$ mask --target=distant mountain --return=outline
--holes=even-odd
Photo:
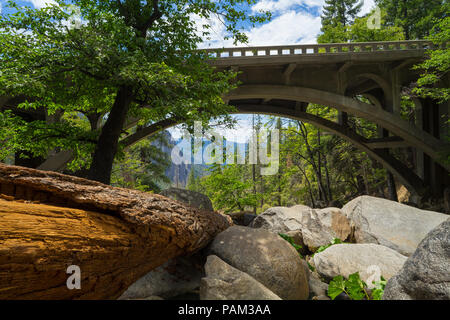
[[[181,188],[185,188],[187,183],[188,177],[191,170],[194,169],[195,171],[195,176],[206,174],[206,169],[210,166],[203,163],[204,164],[194,164],[194,159],[192,154],[191,163],[186,163],[176,164],[172,161],[170,167],[166,170],[165,175],[169,178],[171,182],[171,186]],[[164,145],[160,145],[162,151],[171,156],[172,149],[177,145],[181,147],[183,146],[182,142],[182,138],[175,140],[172,136],[169,131],[165,130],[164,133],[169,143],[170,148]],[[236,143],[235,147],[242,150],[246,150],[248,143]],[[202,152],[212,141],[204,140]],[[164,189],[170,186],[160,186]]]

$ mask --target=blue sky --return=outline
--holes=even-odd
[[[261,46],[295,44],[307,44],[316,43],[316,38],[320,31],[321,22],[320,17],[325,0],[258,0],[254,5],[245,8],[249,13],[256,12],[260,10],[267,10],[272,12],[272,20],[256,27],[246,26],[244,29],[249,39],[248,46]],[[233,46],[232,41],[223,39],[226,34],[225,26],[217,19],[212,18],[209,22],[212,27],[211,39],[203,43],[201,47],[229,47]],[[239,120],[235,130],[222,130],[222,134],[229,137],[239,137],[241,141],[250,135],[251,123],[251,116],[247,115],[236,115],[235,117]],[[54,3],[54,0],[32,0],[30,1],[16,1],[21,5],[33,6],[36,8],[42,8],[48,3]],[[374,6],[374,0],[365,0],[360,15],[366,15]],[[3,7],[3,14],[8,13],[7,9],[5,9],[6,1],[0,0],[0,12]],[[170,130],[175,137],[179,137],[182,133],[176,128]],[[206,21],[199,19],[195,19],[200,27]]]
[[[320,31],[320,17],[325,0],[258,0],[254,5],[244,7],[250,13],[255,13],[261,10],[266,10],[271,11],[273,15],[272,20],[256,27],[245,26],[245,31],[249,38],[249,46],[278,45],[306,43],[315,43],[317,35]],[[201,46],[208,47],[227,47],[232,46],[232,40],[222,40],[226,34],[225,26],[218,19],[212,18],[209,22],[212,26],[212,31],[211,40],[206,42]],[[21,5],[33,6],[36,8],[42,8],[48,3],[54,3],[54,0],[31,0],[29,1],[16,1]],[[374,0],[365,0],[360,15],[366,15],[374,5]],[[7,0],[0,0],[0,6],[3,7],[4,13],[9,12],[4,8]],[[204,21],[197,19],[199,27]]]

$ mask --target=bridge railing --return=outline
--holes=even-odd
[[[210,57],[221,58],[246,57],[271,56],[315,55],[326,54],[358,53],[361,52],[378,52],[404,50],[422,50],[434,48],[434,44],[430,41],[424,40],[409,40],[405,41],[375,42],[344,43],[326,44],[305,44],[297,45],[275,46],[246,47],[203,49]]]

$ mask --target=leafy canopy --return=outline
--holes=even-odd
[[[248,16],[239,7],[255,0],[219,1],[208,0],[148,1],[129,0],[115,1],[74,0],[70,1],[55,0],[57,4],[38,9],[18,5],[14,0],[7,3],[14,13],[0,16],[0,96],[25,97],[23,102],[18,107],[25,110],[43,110],[49,115],[59,112],[66,113],[74,112],[80,119],[106,118],[115,100],[118,89],[124,86],[131,88],[132,100],[128,115],[140,119],[139,125],[157,122],[171,115],[189,122],[195,119],[205,121],[226,114],[233,109],[223,103],[221,96],[236,85],[230,81],[237,74],[231,71],[217,72],[207,65],[205,53],[196,50],[199,44],[211,35],[211,19],[218,19],[226,25],[227,37],[243,43],[247,38],[240,28],[243,23],[257,24],[271,17],[267,11]],[[53,131],[45,137],[53,137],[55,141],[42,143],[35,149],[32,143],[18,139],[9,143],[10,152],[29,150],[35,155],[45,156],[56,146],[61,150],[76,150],[76,158],[88,158],[101,128],[80,129],[62,118],[58,127],[59,135],[54,128],[44,128],[48,122],[32,124],[22,122],[12,114],[1,116],[15,126],[14,131],[25,131],[32,137],[39,135],[36,128]],[[2,127],[0,137],[10,141],[11,134]],[[74,12],[80,12],[79,22],[74,17]],[[199,27],[198,20],[206,21]],[[71,134],[63,136],[64,131]]]

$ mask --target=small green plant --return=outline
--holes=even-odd
[[[329,244],[322,246],[319,247],[315,253],[318,253],[323,251],[329,247],[336,244],[340,244],[343,243],[341,239],[337,238],[333,238],[333,239]]]
[[[381,275],[380,280],[381,281],[373,281],[373,283],[375,286],[375,287],[372,291],[372,299],[375,300],[381,300],[384,292],[384,290],[387,282]]]
[[[287,241],[295,248],[302,259],[303,259],[303,257],[300,252],[300,251],[302,248],[302,246],[294,243],[294,242],[293,238],[285,234],[281,233],[279,233],[279,236],[283,238],[283,239]]]
[[[328,292],[328,296],[333,300],[340,294],[343,292],[347,294],[352,300],[360,300],[364,299],[371,300],[381,300],[384,290],[386,284],[386,280],[382,277],[380,277],[380,281],[377,282],[373,281],[375,288],[371,290],[370,295],[367,289],[367,284],[363,281],[362,281],[358,272],[349,275],[347,280],[341,275],[334,277],[332,281],[329,283]]]
[[[310,270],[314,272],[315,268],[307,261],[306,260],[300,252],[300,251],[302,248],[302,246],[295,243],[294,242],[293,238],[285,234],[281,233],[279,233],[280,238],[281,237],[292,245],[297,251],[301,259],[305,259],[306,262]]]

